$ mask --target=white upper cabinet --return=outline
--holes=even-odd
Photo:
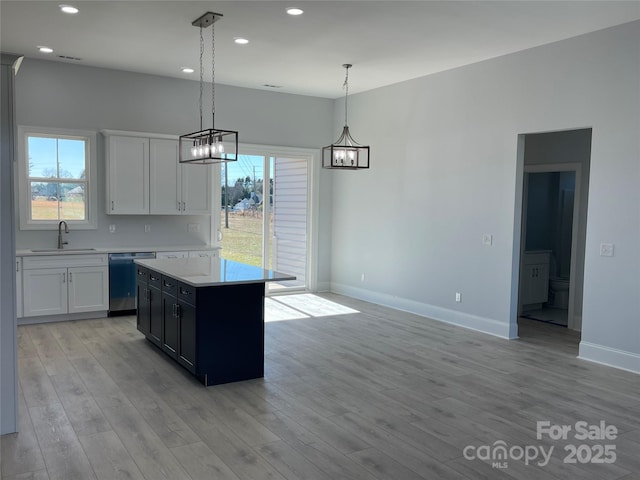
[[[180,169],[178,167],[178,141],[174,140],[154,139],[150,139],[150,214],[168,214],[172,215],[181,213],[180,180],[178,173]]]
[[[213,172],[211,165],[178,164],[178,142],[173,140],[150,139],[150,214],[177,214],[208,215],[212,213],[211,197]]]
[[[103,132],[106,138],[107,190],[107,201],[106,210],[108,214],[208,215],[212,214],[212,201],[213,169],[211,165],[202,165],[180,164],[178,158],[178,140],[174,138],[153,138],[148,136],[118,135],[109,132]]]
[[[105,143],[107,148],[106,159],[107,198],[106,207],[106,214],[149,214],[149,139],[124,136],[108,136]]]
[[[211,165],[185,164],[181,166],[181,188],[182,210],[182,214],[201,215],[208,215],[212,214],[212,190],[213,168]]]

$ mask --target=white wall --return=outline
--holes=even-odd
[[[21,125],[91,130],[113,129],[166,134],[181,134],[199,129],[199,83],[195,81],[161,77],[25,58],[16,87],[17,123]],[[239,131],[239,142],[310,148],[319,148],[331,141],[333,104],[332,100],[216,85],[216,126]],[[115,246],[200,245],[210,242],[210,218],[205,216],[130,216],[105,214],[103,137],[99,135],[98,154],[98,216],[99,229],[91,231],[72,230],[68,237],[71,245],[104,247]],[[57,232],[18,231],[16,237],[18,248],[55,247]],[[329,209],[320,211],[319,230],[323,236],[330,230]],[[329,265],[329,241],[325,238],[321,243],[319,265]],[[324,266],[319,273],[319,281],[328,284],[330,269]],[[201,223],[201,233],[188,233],[188,223]],[[108,224],[116,224],[116,234],[108,234]],[[151,224],[151,234],[144,234],[144,224]],[[205,96],[204,106],[210,105],[210,99]],[[327,188],[325,175],[321,190]],[[210,119],[205,118],[205,127],[209,126]]]
[[[513,336],[517,280],[512,267],[518,257],[522,176],[522,158],[518,159],[518,134],[592,127],[593,131],[584,284],[582,357],[640,372],[640,325],[637,320],[640,304],[640,192],[640,144],[640,21],[353,96],[349,103],[349,122],[355,138],[372,146],[370,171],[341,173],[333,176],[332,289],[506,337]],[[599,257],[600,242],[615,243],[615,257]],[[333,127],[341,124],[342,111],[337,101]],[[482,234],[493,234],[493,246],[482,245]],[[462,303],[454,303],[455,292],[462,292]]]

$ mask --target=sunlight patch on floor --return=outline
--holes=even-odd
[[[353,309],[309,293],[301,294],[265,298],[265,322],[290,320],[313,317],[318,317],[340,315],[359,313],[359,311]]]

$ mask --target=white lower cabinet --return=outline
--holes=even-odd
[[[68,300],[66,280],[67,272],[67,268],[49,268],[41,269],[25,270],[23,275],[24,297],[24,316],[32,316],[51,315],[68,313]]]
[[[25,257],[23,264],[22,280],[23,316],[27,317],[101,311],[108,311],[109,295],[108,267],[106,255],[59,255],[61,256]],[[79,266],[65,266],[73,263]]]

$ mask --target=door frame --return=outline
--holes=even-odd
[[[576,321],[575,314],[575,300],[576,282],[578,238],[579,217],[581,198],[581,183],[582,165],[579,163],[558,163],[554,164],[542,164],[524,165],[523,176],[523,189],[519,264],[518,268],[519,272],[518,278],[520,278],[522,267],[522,260],[525,249],[526,233],[528,186],[529,173],[575,172],[575,186],[572,225],[572,235],[571,248],[570,269],[567,328],[574,330],[581,330],[580,322]],[[518,316],[521,308],[519,296],[519,287],[518,285],[517,306]]]
[[[318,283],[317,278],[318,273],[317,266],[318,253],[316,248],[318,231],[319,203],[318,199],[319,191],[319,151],[314,149],[257,144],[248,144],[240,143],[238,149],[238,155],[253,155],[265,157],[265,162],[269,162],[270,157],[285,157],[304,158],[307,162],[307,189],[308,193],[307,210],[307,245],[305,291],[316,292]],[[303,289],[294,288],[279,292],[267,292],[270,295],[293,293],[299,293]],[[219,217],[215,222],[216,237],[220,238],[219,227],[221,219]],[[268,171],[269,175],[264,175],[264,180],[267,186],[272,173]],[[265,255],[264,248],[264,240],[266,232],[263,223],[263,260]],[[220,185],[221,179],[218,179],[216,185]],[[220,208],[216,208],[218,215],[220,215]],[[265,219],[268,211],[265,211]]]

